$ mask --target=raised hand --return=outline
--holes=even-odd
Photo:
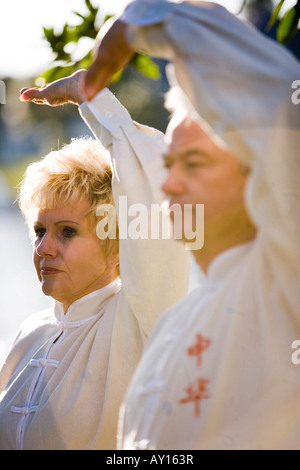
[[[86,70],[80,70],[67,77],[60,79],[48,84],[46,84],[39,88],[24,88],[20,90],[20,101],[29,101],[38,104],[46,105],[54,107],[69,103],[79,105],[84,101],[84,97],[82,93],[82,82],[87,72]]]

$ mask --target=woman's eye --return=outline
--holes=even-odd
[[[38,238],[42,238],[44,235],[46,231],[44,228],[36,228],[34,229],[36,237]]]
[[[76,230],[74,228],[68,227],[64,227],[62,231],[64,237],[67,238],[71,238],[75,236],[76,234]]]

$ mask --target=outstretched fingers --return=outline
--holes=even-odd
[[[23,101],[32,101],[39,104],[47,104],[45,95],[43,90],[38,88],[24,88],[20,90],[20,100]]]
[[[32,88],[22,88],[20,91],[20,101],[30,101],[38,104],[42,104],[50,106],[59,106],[68,103],[70,103],[78,105],[82,103],[83,99],[80,90],[80,85],[82,80],[86,73],[86,70],[78,70],[71,75],[57,80],[51,83],[46,84],[39,88],[36,87]]]

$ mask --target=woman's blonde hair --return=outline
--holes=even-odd
[[[73,139],[70,144],[66,145],[60,150],[51,152],[39,161],[30,164],[27,169],[23,180],[20,185],[18,198],[20,208],[24,216],[32,237],[33,233],[33,217],[36,210],[50,210],[55,208],[60,204],[73,205],[84,199],[90,206],[88,213],[95,228],[98,220],[96,214],[97,208],[103,204],[114,205],[112,193],[112,172],[108,153],[100,143],[91,137],[83,138]],[[118,233],[116,238],[108,238],[101,240],[106,257],[118,253]]]

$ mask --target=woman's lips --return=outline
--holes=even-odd
[[[40,270],[41,275],[54,275],[60,273],[61,271],[57,269],[48,267],[42,267]]]

